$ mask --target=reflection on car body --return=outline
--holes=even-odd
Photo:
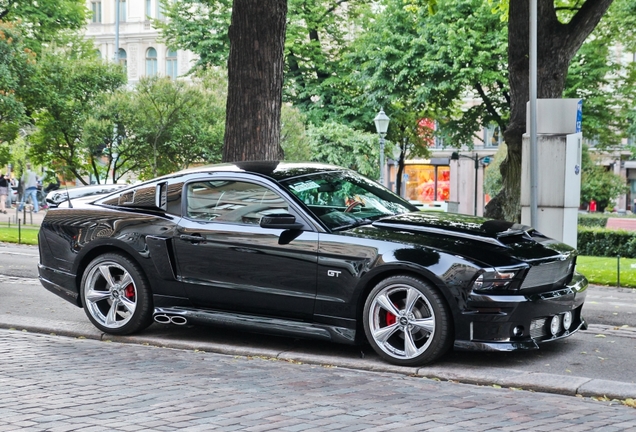
[[[331,165],[272,162],[246,162],[194,168],[102,195],[73,201],[73,208],[59,208],[48,211],[39,234],[40,279],[44,287],[84,309],[91,322],[102,331],[113,334],[137,333],[153,323],[225,326],[252,331],[323,339],[344,343],[369,343],[383,359],[398,365],[420,365],[435,361],[450,349],[507,351],[537,348],[542,343],[567,337],[586,325],[581,314],[588,281],[575,271],[576,251],[526,226],[451,213],[418,211],[416,207],[376,183],[352,171]]]
[[[70,199],[71,202],[71,207],[74,199],[97,195],[105,194],[122,188],[129,185],[124,184],[101,184],[97,185],[91,185],[68,188],[62,188],[51,191],[46,195],[46,201],[50,208],[58,207],[65,202],[67,207]]]

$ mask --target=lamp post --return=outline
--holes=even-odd
[[[380,111],[374,119],[376,130],[380,137],[380,176],[379,180],[380,184],[384,185],[384,155],[385,137],[387,132],[390,119],[384,112],[382,107]]]

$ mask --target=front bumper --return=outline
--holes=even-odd
[[[541,343],[553,341],[568,337],[581,329],[586,329],[587,325],[582,316],[582,310],[588,284],[587,279],[579,274],[575,274],[571,282],[562,289],[543,293],[523,295],[471,295],[462,314],[456,333],[454,348],[458,350],[483,351],[509,351],[537,349]],[[570,312],[572,318],[570,327],[566,329],[563,324],[563,317],[566,312]],[[559,316],[560,324],[555,333],[550,328],[551,321],[554,316]]]

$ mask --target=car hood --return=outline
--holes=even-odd
[[[372,226],[382,231],[405,232],[413,234],[426,234],[426,238],[435,238],[434,244],[436,248],[444,249],[452,253],[465,253],[472,248],[472,255],[503,254],[527,262],[560,259],[564,259],[575,254],[575,250],[567,245],[545,236],[531,227],[510,222],[457,214],[437,212],[428,212],[422,211],[386,217],[374,222]],[[421,239],[418,241],[414,239],[417,243],[422,243]]]

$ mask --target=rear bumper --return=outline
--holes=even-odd
[[[81,302],[76,282],[76,275],[57,270],[38,264],[39,279],[44,288],[79,307],[81,307]]]
[[[538,294],[497,296],[471,295],[467,303],[467,307],[462,314],[461,323],[456,333],[455,349],[460,350],[495,351],[511,351],[537,349],[540,344],[569,337],[580,329],[586,329],[587,325],[582,316],[582,309],[586,294],[588,283],[584,276],[575,273],[573,280],[562,289]],[[553,333],[550,325],[555,315],[559,321],[558,329]],[[571,317],[571,325],[566,329],[564,325],[564,317],[567,312]]]

